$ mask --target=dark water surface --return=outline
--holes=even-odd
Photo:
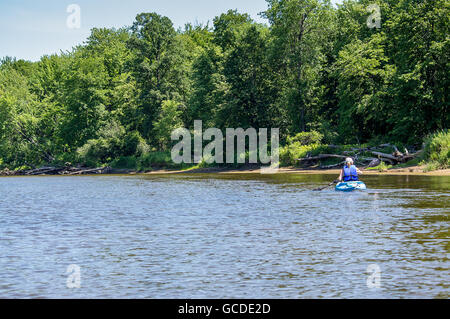
[[[368,176],[364,178],[369,190],[357,193],[338,193],[332,189],[313,193],[313,188],[326,184],[337,176],[315,175],[225,175],[172,175],[166,176],[27,177],[0,178],[0,297],[21,298],[320,298],[444,298],[450,297],[449,230],[450,178],[417,176]],[[67,288],[67,266],[77,264],[81,271],[81,289]],[[368,265],[377,265],[381,270],[381,288],[368,288]]]

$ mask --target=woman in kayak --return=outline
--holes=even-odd
[[[359,174],[363,174],[363,172],[358,169],[354,164],[354,162],[352,158],[347,158],[345,162],[345,166],[344,167],[341,171],[339,178],[339,181],[344,182],[355,181],[359,181],[358,176]]]

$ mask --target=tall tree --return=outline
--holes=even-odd
[[[281,103],[287,105],[292,132],[307,130],[307,122],[311,120],[310,115],[317,106],[320,89],[317,85],[324,58],[324,35],[329,32],[331,15],[331,3],[326,0],[268,0],[269,8],[263,15],[269,20],[274,39],[273,44],[274,59],[283,75],[279,78],[284,79],[280,85],[283,90]]]
[[[266,28],[257,25],[253,25],[247,28],[241,39],[237,40],[235,46],[228,54],[224,64],[223,74],[227,85],[224,95],[224,102],[218,106],[217,120],[219,127],[241,127],[245,128],[252,127],[261,128],[266,127],[270,127],[272,123],[272,116],[271,112],[273,103],[277,95],[277,91],[271,78],[269,65],[267,59],[267,49],[266,44],[269,35]]]
[[[161,16],[155,13],[143,13],[138,15],[131,28],[131,36],[128,42],[128,47],[133,53],[130,66],[133,76],[137,84],[138,94],[138,108],[139,112],[135,118],[137,129],[147,138],[151,138],[153,123],[157,118],[160,111],[163,100],[170,99],[181,100],[183,95],[182,91],[183,87],[183,73],[179,71],[183,64],[177,35],[169,18]]]
[[[394,134],[403,140],[413,139],[412,137],[422,137],[428,133],[440,129],[448,128],[450,124],[449,99],[449,78],[450,44],[449,33],[450,5],[448,1],[442,0],[433,1],[429,0],[414,1],[402,0],[395,2],[391,1],[393,8],[392,18],[386,24],[388,28],[389,48],[393,61],[397,67],[392,105],[394,111],[392,116],[386,120],[395,125]]]

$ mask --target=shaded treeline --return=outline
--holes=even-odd
[[[215,18],[212,25],[187,25],[181,30],[175,30],[169,18],[153,13],[139,13],[131,27],[120,29],[93,29],[87,41],[70,52],[47,56],[35,63],[9,58],[3,58],[0,68],[0,165],[10,167],[33,166],[53,162],[78,162],[93,165],[108,163],[122,157],[152,157],[171,148],[170,132],[177,127],[193,127],[193,120],[203,120],[203,127],[280,128],[282,143],[286,143],[288,137],[304,131],[319,131],[324,137],[324,143],[355,143],[393,141],[404,143],[420,143],[426,134],[449,127],[448,87],[449,61],[449,2],[445,0],[350,0],[335,8],[328,1],[310,0],[268,0],[268,8],[263,14],[269,25],[257,24],[246,14],[231,10]],[[376,2],[381,10],[381,28],[368,28],[367,21],[371,13],[366,8]]]

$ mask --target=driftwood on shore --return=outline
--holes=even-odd
[[[314,161],[331,158],[346,158],[347,156],[332,154],[320,154],[320,155],[313,157],[308,157],[300,159],[298,160],[301,161]]]
[[[393,165],[407,162],[419,156],[424,151],[422,150],[411,154],[406,148],[404,153],[400,152],[398,148],[394,145],[388,144],[384,144],[376,147],[360,148],[354,148],[349,151],[343,151],[342,155],[338,154],[320,154],[316,156],[308,156],[304,158],[298,159],[298,161],[306,166],[317,166],[320,161],[332,158],[343,159],[350,157],[358,164],[360,164],[366,167],[375,167],[379,165],[383,162]],[[329,169],[343,166],[346,162],[342,162],[330,165],[320,166],[317,168],[324,169]],[[395,151],[391,154],[383,153],[380,149],[390,147]],[[362,153],[370,154],[374,157],[361,156]]]
[[[87,169],[83,169],[70,172],[68,175],[77,175],[94,174],[106,174],[110,172],[111,170],[111,168],[107,167],[99,167],[101,168]]]
[[[406,153],[402,153],[397,150],[392,154],[393,155],[379,152],[372,152],[372,154],[376,156],[380,159],[393,165],[401,163],[405,163],[421,155],[422,151],[417,152],[413,154],[409,154],[409,153],[406,149]]]
[[[59,167],[46,167],[48,166],[34,169],[26,170],[12,171],[6,168],[0,172],[0,176],[28,176],[51,175],[75,175],[98,174],[108,174],[113,170],[109,167],[90,168],[74,167],[69,166]]]
[[[343,167],[345,163],[345,161],[344,161],[342,162],[341,162],[337,164],[328,165],[324,166],[320,166],[321,169],[330,169]]]

